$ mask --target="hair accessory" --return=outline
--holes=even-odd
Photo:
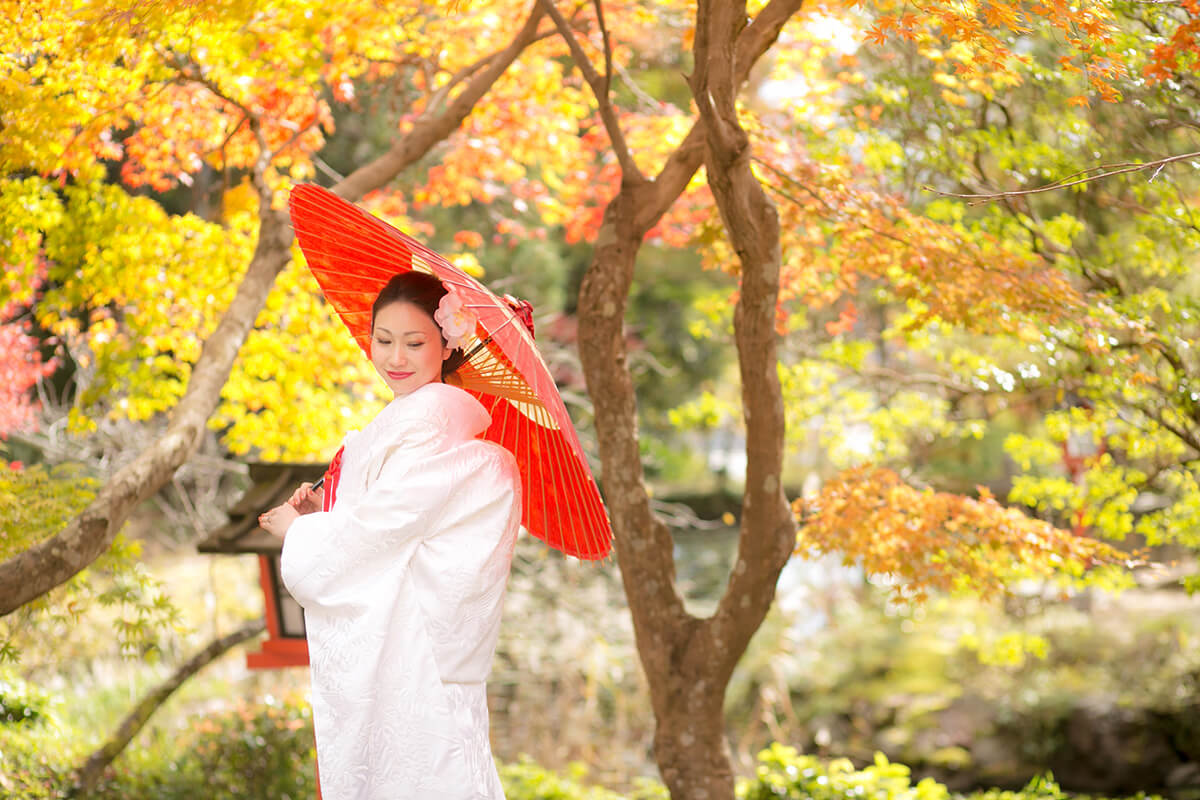
[[[440,328],[447,347],[457,349],[463,347],[470,335],[474,332],[476,325],[476,319],[474,314],[464,306],[460,295],[449,289],[440,301],[434,317]]]

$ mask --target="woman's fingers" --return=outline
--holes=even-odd
[[[312,482],[306,482],[301,484],[299,488],[295,491],[289,500],[288,503],[299,510],[304,503],[310,500],[313,494],[311,490]]]
[[[286,503],[302,514],[320,511],[322,507],[323,489],[315,492],[312,489],[313,483],[307,482],[298,487]]]

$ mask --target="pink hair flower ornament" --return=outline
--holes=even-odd
[[[434,315],[435,320],[441,329],[447,347],[453,349],[462,348],[471,334],[475,331],[477,321],[475,315],[465,307],[461,298],[457,293],[451,290],[442,298]]]

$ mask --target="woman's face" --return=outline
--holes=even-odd
[[[452,351],[443,345],[440,329],[432,318],[413,303],[397,301],[380,308],[375,316],[371,345],[371,360],[376,369],[397,397],[406,395],[428,383],[440,380],[443,361]]]

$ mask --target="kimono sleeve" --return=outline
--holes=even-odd
[[[350,503],[337,503],[332,511],[307,514],[296,519],[287,532],[281,558],[281,575],[289,591],[302,606],[335,606],[361,592],[363,588],[406,565],[418,543],[437,533],[437,524],[452,491],[452,476],[444,470],[414,459],[403,445],[386,449],[380,467],[369,470],[373,476],[365,492]]]

